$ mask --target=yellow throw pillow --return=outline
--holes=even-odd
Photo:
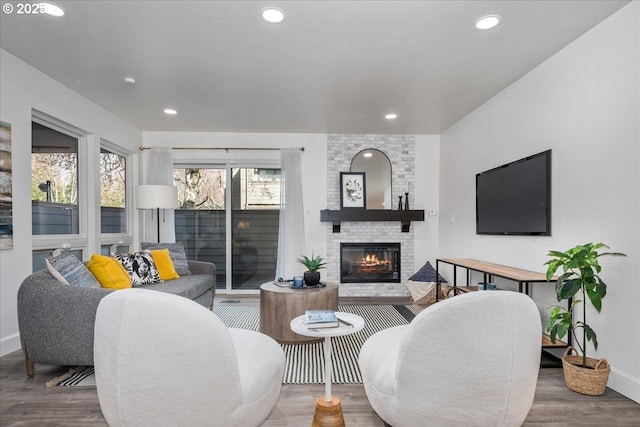
[[[131,288],[131,279],[129,275],[122,265],[114,258],[97,254],[93,254],[87,265],[87,267],[96,278],[103,288],[116,289],[120,289]]]
[[[180,277],[176,271],[172,260],[170,256],[169,249],[165,248],[166,249],[150,250],[152,257],[160,276],[161,280],[168,280],[180,278]]]

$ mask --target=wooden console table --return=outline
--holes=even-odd
[[[453,266],[453,281],[454,293],[457,286],[457,266],[466,269],[466,286],[470,286],[470,281],[471,271],[475,271],[483,274],[483,282],[486,283],[493,281],[493,277],[498,277],[518,283],[518,292],[529,294],[531,284],[539,283],[554,284],[557,277],[553,277],[552,281],[548,281],[545,274],[477,260],[462,258],[446,258],[444,259],[436,259],[436,277],[440,277],[439,272],[440,263],[448,264]],[[547,335],[543,333],[542,340],[542,344],[543,348],[558,347],[565,347],[572,344],[571,334],[568,335],[568,344],[558,341],[553,345]],[[441,284],[437,280],[436,289],[436,303],[439,299]],[[571,304],[571,300],[568,300],[568,308]]]

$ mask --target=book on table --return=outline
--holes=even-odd
[[[305,315],[305,320],[304,322],[308,328],[313,329],[325,328],[338,327],[340,326],[339,320],[333,310],[306,310]]]
[[[289,288],[291,286],[292,282],[292,280],[277,280],[272,282],[274,285],[285,288]]]

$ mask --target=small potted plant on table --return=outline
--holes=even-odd
[[[305,266],[308,270],[303,274],[305,284],[308,286],[314,286],[320,284],[320,273],[318,270],[325,268],[326,264],[321,256],[314,256],[312,252],[312,257],[303,256],[297,259],[298,262]]]
[[[606,294],[606,285],[599,275],[601,268],[597,259],[603,255],[626,256],[622,253],[606,252],[598,253],[599,248],[609,248],[603,243],[588,243],[573,247],[565,252],[551,251],[547,255],[552,258],[544,264],[548,266],[546,275],[548,282],[560,267],[563,273],[557,278],[556,285],[557,301],[572,300],[568,309],[560,306],[552,307],[546,328],[552,343],[570,333],[582,355],[571,355],[572,347],[568,347],[562,359],[565,383],[570,390],[589,395],[601,395],[605,393],[610,367],[605,358],[599,360],[586,356],[586,343],[591,340],[596,350],[598,345],[596,332],[586,323],[587,299],[598,313],[601,309],[602,301]],[[582,321],[575,320],[575,313],[582,304]],[[577,335],[578,329],[582,331],[581,337]]]

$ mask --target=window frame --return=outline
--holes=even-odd
[[[90,141],[91,139],[88,133],[74,126],[41,112],[32,109],[32,114],[31,121],[77,139],[77,158],[78,168],[77,172],[78,190],[78,234],[59,234],[37,235],[32,234],[32,250],[40,250],[62,248],[82,249],[85,256],[89,240],[88,233],[88,193],[89,186],[88,179],[88,157]],[[31,145],[31,149],[33,152],[33,135],[30,135]]]
[[[101,216],[101,202],[100,197],[96,197],[96,205],[98,221],[99,239],[99,247],[108,245],[113,246],[127,246],[131,247],[133,244],[133,223],[134,219],[133,184],[133,153],[109,141],[101,138],[98,150],[98,164],[96,176],[96,184],[99,189],[97,194],[100,194],[101,189],[101,185],[99,177],[99,158],[102,148],[115,154],[125,157],[125,207],[126,231],[123,233],[102,233],[100,220]]]
[[[31,235],[32,257],[34,252],[49,251],[53,252],[57,249],[63,249],[81,251],[83,259],[87,259],[91,253],[100,253],[103,246],[114,248],[121,246],[133,247],[135,240],[133,235],[134,231],[136,210],[133,203],[137,156],[133,152],[113,143],[40,111],[32,109],[31,121],[78,139],[77,161],[78,165],[78,234]],[[101,234],[100,211],[100,152],[102,148],[127,158],[125,167],[126,179],[126,200],[125,204],[126,214],[126,232]],[[33,136],[29,134],[30,140],[33,146]]]

